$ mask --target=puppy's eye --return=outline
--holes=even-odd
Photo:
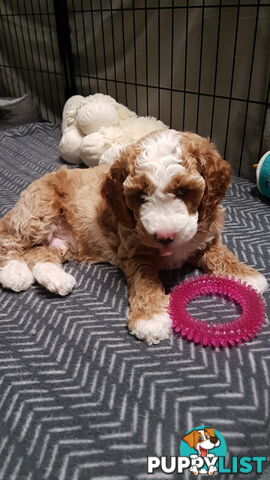
[[[145,203],[146,199],[145,201],[145,197],[146,193],[143,191],[139,191],[138,193],[137,191],[136,197],[139,204],[141,204]]]
[[[204,438],[200,437],[199,436],[198,441],[203,441],[203,439]]]
[[[180,198],[184,196],[187,192],[187,189],[183,187],[180,187],[176,189],[175,192],[174,191],[176,197]]]

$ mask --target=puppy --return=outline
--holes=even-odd
[[[182,438],[189,446],[197,451],[199,455],[190,455],[194,459],[199,457],[203,458],[207,457],[211,459],[215,456],[208,452],[213,449],[218,447],[220,445],[220,441],[216,435],[214,428],[205,428],[198,430],[193,430],[188,434],[182,437]],[[206,467],[200,470],[199,471],[196,465],[195,465],[190,468],[190,471],[196,475],[200,473],[207,473],[212,476],[217,470],[216,466],[212,465],[206,470]]]
[[[200,430],[194,430],[188,434],[181,438],[192,448],[198,451],[198,456],[204,457],[208,455],[208,451],[219,446],[220,445],[220,441],[216,435],[213,428],[207,428]]]
[[[222,159],[212,144],[207,140],[195,134],[178,132],[173,130],[161,130],[145,137],[137,143],[122,150],[112,165],[102,165],[89,170],[63,168],[36,181],[21,193],[19,201],[0,222],[0,281],[3,287],[17,291],[26,290],[35,281],[54,293],[67,296],[75,285],[75,279],[63,270],[62,263],[71,259],[80,262],[108,262],[121,268],[125,274],[128,286],[130,309],[127,322],[130,333],[150,344],[154,344],[169,337],[171,323],[167,310],[168,298],[159,279],[158,270],[178,268],[186,261],[205,272],[238,277],[262,292],[268,287],[265,278],[249,266],[244,265],[222,244],[220,234],[223,224],[224,213],[220,203],[230,183],[231,166]]]

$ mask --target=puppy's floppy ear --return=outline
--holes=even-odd
[[[213,143],[199,135],[188,132],[181,133],[181,135],[187,156],[196,161],[197,170],[205,180],[205,191],[199,208],[200,220],[210,219],[214,218],[218,204],[222,199],[226,191],[230,184],[231,178],[231,167],[229,163],[223,159],[216,149]]]
[[[195,432],[193,429],[193,431],[186,435],[181,438],[189,445],[189,447],[194,448],[196,444]]]
[[[200,218],[202,220],[207,218],[212,218],[216,211],[216,208],[224,196],[227,189],[230,185],[231,181],[231,167],[229,163],[223,159],[216,149],[215,146],[206,139],[202,139],[202,144],[200,149],[196,152],[196,156],[199,172],[205,180],[205,191],[199,208]]]
[[[120,153],[119,157],[113,164],[102,185],[101,189],[101,193],[103,197],[106,201],[111,207],[113,211],[119,222],[126,226],[130,228],[134,227],[135,223],[133,214],[131,210],[127,207],[124,194],[124,189],[123,184],[130,172],[130,159],[128,153],[128,148]]]
[[[214,428],[205,428],[205,430],[210,436],[211,437],[216,437],[215,431]]]

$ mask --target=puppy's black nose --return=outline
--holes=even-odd
[[[163,245],[165,246],[168,245],[173,242],[174,238],[170,237],[164,237],[166,238],[160,237],[158,237],[156,233],[154,236],[157,241],[158,242]]]
[[[218,438],[216,436],[214,437],[210,437],[211,442],[215,444],[218,442]]]

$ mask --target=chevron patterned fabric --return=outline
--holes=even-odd
[[[107,264],[83,265],[69,263],[64,268],[77,278],[77,287],[69,297],[57,297],[36,284],[28,291],[19,294],[1,289],[0,324],[1,333],[0,366],[0,480],[143,480],[147,478],[147,456],[178,455],[181,436],[197,425],[211,425],[222,433],[226,440],[231,455],[261,456],[269,454],[270,442],[269,407],[270,375],[270,328],[268,319],[260,334],[253,341],[234,348],[220,349],[203,348],[183,340],[175,335],[156,346],[148,346],[129,335],[125,327],[125,318],[128,306],[125,281],[121,271]],[[38,123],[0,132],[0,215],[4,215],[15,203],[21,190],[45,173],[59,167],[62,162],[58,159],[59,127],[46,123]],[[224,202],[227,208],[224,242],[244,261],[266,275],[270,283],[269,252],[270,209],[268,204],[257,196],[255,186],[242,179],[236,179]],[[203,298],[190,304],[190,310],[203,319],[214,318],[216,314],[227,320],[238,314],[233,305],[214,297],[210,299]],[[186,269],[162,274],[162,278],[168,288],[193,273]],[[174,474],[156,473],[148,476],[153,479],[174,478]],[[221,480],[242,479],[241,475],[220,475]],[[257,479],[256,473],[242,476],[248,480]],[[185,473],[183,479],[191,479],[193,474]],[[269,292],[264,296],[270,306]]]

